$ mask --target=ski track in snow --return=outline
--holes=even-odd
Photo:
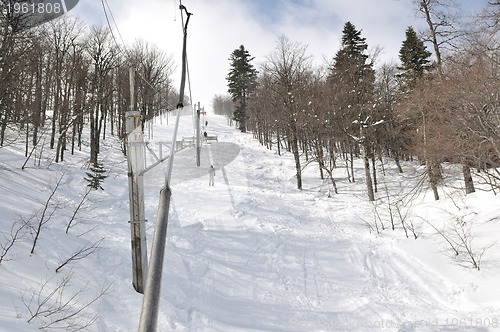
[[[367,229],[362,228],[343,230],[353,218],[341,212],[352,213],[348,205],[353,202],[341,202],[331,214],[314,216],[308,203],[314,202],[313,194],[295,191],[293,175],[288,167],[284,167],[279,157],[268,157],[274,154],[259,147],[246,147],[247,134],[236,148],[227,142],[211,143],[208,147],[210,163],[214,163],[218,171],[215,188],[199,187],[198,217],[200,224],[191,238],[196,242],[196,257],[190,256],[198,270],[194,270],[184,260],[191,283],[205,284],[202,297],[180,307],[182,313],[189,306],[186,330],[201,331],[205,330],[224,331],[241,330],[290,331],[323,330],[321,331],[385,329],[415,330],[417,325],[440,318],[441,330],[446,322],[462,316],[460,299],[454,299],[452,286],[439,275],[392,246],[383,244],[377,238],[366,236]],[[230,149],[242,149],[234,159],[225,155]],[[183,206],[174,198],[177,212],[189,210],[189,205]],[[216,129],[220,136],[231,135],[225,126]],[[190,202],[197,201],[190,190]],[[234,160],[227,164],[217,159]]]
[[[354,188],[363,184],[344,185],[344,191],[330,199],[313,190],[296,191],[292,157],[288,155],[283,157],[258,145],[249,134],[242,134],[226,126],[223,117],[209,116],[209,131],[218,135],[220,141],[202,145],[201,167],[196,167],[193,149],[182,150],[176,154],[172,179],[172,196],[161,298],[159,331],[470,331],[490,331],[488,327],[473,325],[474,319],[499,319],[500,304],[498,300],[485,304],[473,302],[470,280],[480,283],[479,278],[467,277],[454,279],[417,256],[406,246],[408,239],[372,234],[360,219],[372,213],[372,208]],[[136,331],[142,297],[131,290],[129,228],[125,221],[109,218],[120,208],[127,210],[126,165],[117,161],[114,166],[117,173],[112,191],[101,195],[101,209],[90,213],[104,222],[100,227],[101,234],[108,234],[102,249],[82,264],[81,269],[93,269],[99,278],[114,281],[113,292],[101,300],[97,310],[100,315],[94,327],[97,331]],[[145,175],[148,242],[153,231],[159,188],[163,182],[164,170],[162,164]],[[39,188],[45,186],[32,170],[22,173],[23,179],[15,189],[7,185],[9,159],[1,159],[0,189],[3,195],[17,193],[21,200],[32,201],[36,199],[27,189],[35,180]],[[17,290],[5,288],[8,278],[15,274],[6,263],[0,267],[1,294],[13,297]],[[15,319],[7,314],[11,299],[0,302],[0,326],[13,326]],[[208,168],[212,163],[216,169],[215,187],[208,187]],[[7,209],[13,201],[10,197],[0,207],[14,216],[15,211]],[[446,270],[466,272],[450,263]],[[459,325],[454,323],[469,317],[472,321]],[[70,181],[76,189],[78,180],[76,176]],[[427,245],[423,244],[417,250],[425,250]],[[126,220],[128,211],[120,214]],[[497,287],[491,292],[500,295]]]

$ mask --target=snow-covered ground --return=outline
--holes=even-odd
[[[404,163],[405,174],[399,174],[391,162],[387,161],[376,204],[367,203],[361,168],[357,168],[357,183],[348,183],[344,168],[337,169],[339,194],[328,197],[328,184],[323,184],[313,163],[304,170],[304,191],[296,190],[293,158],[289,153],[281,156],[259,145],[250,134],[243,134],[228,126],[224,118],[208,114],[207,134],[218,136],[218,141],[203,145],[200,167],[196,167],[194,149],[188,148],[176,153],[172,181],[172,197],[160,306],[159,331],[489,331],[500,327],[500,250],[495,242],[499,233],[500,199],[492,193],[479,191],[466,197],[453,186],[454,166],[445,166],[446,186],[441,189],[442,200],[434,202],[430,193],[418,192],[410,205],[402,206],[400,211],[410,213],[405,220],[412,223],[419,239],[406,238],[394,205],[419,182],[421,169],[416,163]],[[47,199],[62,176],[61,183],[49,205],[45,217],[51,217],[42,227],[34,253],[30,254],[33,243],[32,231],[27,231],[11,248],[0,265],[0,331],[37,331],[39,326],[56,321],[66,309],[63,304],[68,301],[76,309],[98,299],[83,310],[79,321],[63,320],[60,325],[70,322],[80,326],[95,318],[88,331],[136,331],[143,297],[132,289],[127,167],[118,142],[108,137],[100,155],[110,175],[103,183],[104,191],[93,191],[75,216],[73,215],[84,194],[87,148],[57,165],[42,158],[39,165],[30,160],[25,170],[20,169],[25,160],[21,144],[0,148],[0,244],[9,243],[12,223],[39,219]],[[148,245],[152,237],[159,194],[165,172],[163,163],[145,174],[145,187]],[[485,251],[480,264],[481,270],[472,269],[462,253],[456,258],[438,231],[450,236],[463,229],[475,254]],[[158,153],[158,142],[169,141],[173,120],[156,121],[150,147]],[[56,268],[80,249],[97,246],[88,256],[73,260],[56,272]],[[179,137],[193,135],[191,116],[184,116]],[[211,164],[216,168],[215,187],[208,187],[208,168]],[[55,310],[40,313],[28,323],[38,308]],[[397,224],[393,232],[390,220],[391,212]],[[66,234],[66,226],[73,216],[73,225]],[[154,159],[148,154],[148,164]]]

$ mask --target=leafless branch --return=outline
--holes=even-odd
[[[55,285],[53,289],[49,289],[51,280],[47,280],[39,285],[38,289],[32,288],[24,292],[21,296],[21,300],[29,317],[27,321],[35,324],[42,330],[62,329],[68,331],[79,331],[84,330],[91,326],[97,318],[97,314],[90,313],[91,306],[101,298],[108,293],[112,285],[103,286],[90,300],[84,298],[85,293],[90,289],[88,283],[76,291],[70,290],[70,283],[74,274],[71,272],[59,280]]]
[[[66,228],[66,234],[68,234],[69,230],[72,226],[72,224],[77,214],[83,205],[85,204],[87,197],[90,193],[92,189],[92,188],[87,187],[86,191],[84,195],[74,211],[70,220]]]
[[[68,263],[86,258],[97,250],[104,239],[104,238],[101,239],[93,243],[89,243],[81,247],[76,251],[68,258],[61,263],[56,269],[55,271],[56,273],[60,271],[63,267],[67,265]]]
[[[64,176],[64,174],[62,174],[60,178],[58,180],[55,187],[52,191],[45,203],[43,211],[38,223],[35,227],[35,236],[33,241],[33,245],[31,250],[31,254],[33,254],[40,234],[43,225],[44,225],[50,220],[54,213],[56,209],[56,208],[53,209],[48,216],[46,216],[52,199],[56,193],[58,188],[61,183]]]
[[[17,241],[21,239],[26,233],[26,228],[31,222],[34,216],[27,220],[20,219],[12,224],[10,231],[7,235],[3,234],[5,242],[0,243],[0,265],[4,261],[9,251],[14,245]]]

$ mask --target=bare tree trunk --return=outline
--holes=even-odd
[[[376,166],[375,152],[374,150],[376,149],[373,148],[370,154],[371,156],[372,165],[373,179],[373,188],[375,193],[379,192],[378,191],[378,183],[377,179]]]
[[[62,76],[60,69],[59,71],[60,64],[57,62],[61,61],[56,54],[56,70],[55,74],[56,80],[56,86],[52,108],[53,113],[51,121],[52,126],[51,131],[50,148],[54,150],[57,122],[59,115],[59,111],[61,100],[61,81],[60,77]],[[58,52],[55,53],[58,54]]]
[[[94,106],[96,107],[92,107],[90,114],[90,163],[95,166],[97,165],[98,159],[98,146],[99,142],[98,123],[98,106]]]
[[[400,161],[399,152],[395,152],[394,156],[394,160],[398,169],[399,173],[403,173],[403,170],[401,166]]]
[[[465,185],[466,194],[470,194],[475,192],[474,182],[473,181],[471,173],[470,168],[466,163],[467,162],[463,162],[462,167],[462,171],[464,179]]]
[[[349,183],[353,182],[351,178],[349,163],[349,161],[346,153],[343,153],[344,157],[346,170]]]
[[[276,132],[277,138],[277,143],[278,155],[281,156],[281,146],[280,135],[278,131]]]
[[[351,174],[352,182],[355,182],[354,165],[354,154],[352,144],[350,148],[350,154],[349,152],[350,157],[350,161],[349,159],[350,164]]]
[[[37,70],[36,74],[35,89],[35,98],[33,110],[33,131],[32,140],[34,146],[38,140],[38,132],[41,125],[41,121],[42,97],[42,66],[41,59],[38,59]]]
[[[434,50],[436,58],[436,63],[440,72],[441,72],[441,66],[442,62],[441,57],[441,53],[438,40],[437,39],[437,35],[436,24],[432,21],[430,7],[430,3],[434,0],[420,0],[420,4],[421,12],[424,14],[426,22],[429,28],[431,40]]]
[[[7,126],[7,119],[6,115],[0,115],[0,146],[3,146],[4,144],[5,134]]]
[[[373,201],[375,200],[373,188],[372,180],[370,172],[370,166],[368,153],[368,149],[364,143],[362,154],[363,152],[363,157],[365,173],[365,177],[367,189],[368,197],[369,201]]]
[[[318,138],[315,143],[316,153],[319,164],[319,167],[320,177],[323,181],[324,177],[324,175],[323,170],[322,163],[324,163],[324,156],[323,149],[319,140]]]
[[[298,144],[298,140],[295,123],[292,123],[291,134],[292,138],[291,139],[291,146],[295,161],[296,174],[297,182],[297,189],[302,190],[302,180],[301,171],[300,154]]]
[[[427,160],[426,163],[426,168],[427,174],[429,178],[429,183],[430,181],[432,192],[433,190],[434,197],[436,201],[440,199],[437,187],[437,184],[438,180],[436,175],[434,171],[434,168],[431,161]]]

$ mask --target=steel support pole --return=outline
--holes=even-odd
[[[201,110],[200,107],[200,103],[198,102],[196,121],[196,163],[198,167],[201,165],[201,144],[200,125],[200,114]]]
[[[171,189],[167,186],[161,190],[159,204],[157,214],[157,219],[152,244],[150,262],[148,272],[146,279],[146,289],[144,295],[138,332],[153,332],[157,331],[157,326],[161,288],[162,274],[168,224],[168,216],[171,194]]]
[[[180,9],[185,11],[187,15],[187,19],[184,28],[181,86],[179,96],[179,102],[177,106],[177,116],[172,141],[171,153],[167,168],[165,179],[165,185],[160,193],[160,197],[154,234],[151,252],[151,259],[148,271],[147,278],[138,330],[140,332],[157,332],[157,326],[161,288],[161,283],[164,253],[165,252],[169,209],[171,193],[170,185],[175,151],[177,133],[181,114],[183,110],[183,103],[186,74],[186,52],[187,26],[191,15],[181,3]]]
[[[134,289],[139,293],[143,293],[145,284],[144,279],[147,268],[147,254],[145,224],[144,191],[142,172],[144,170],[143,145],[143,140],[140,119],[140,113],[134,110],[134,69],[130,67],[130,85],[131,97],[130,110],[126,112],[127,150],[127,156],[129,187],[130,222],[131,234],[132,272],[132,281]]]

